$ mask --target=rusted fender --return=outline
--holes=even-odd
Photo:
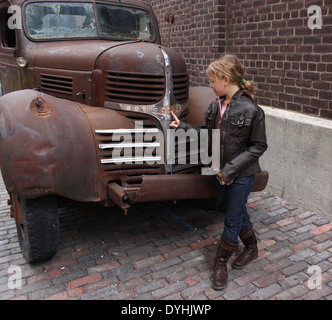
[[[203,115],[213,100],[217,98],[213,90],[209,87],[189,87],[188,115],[187,122],[191,124],[204,124],[205,122]]]
[[[70,101],[57,98],[31,90],[22,90],[4,95],[0,99],[0,160],[1,170],[5,184],[9,192],[25,198],[34,198],[49,194],[56,194],[80,201],[99,201],[101,192],[98,182],[99,176],[97,154],[92,131],[86,116],[78,104]]]

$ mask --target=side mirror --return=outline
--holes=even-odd
[[[170,45],[170,38],[171,28],[175,21],[175,17],[173,13],[166,13],[165,15],[165,19],[166,21],[169,25],[168,40],[167,47],[171,46]]]
[[[165,15],[165,19],[167,23],[172,24],[170,25],[174,24],[175,20],[175,18],[174,14],[170,13],[166,13]]]

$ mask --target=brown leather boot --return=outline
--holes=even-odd
[[[235,258],[231,266],[235,269],[241,269],[245,267],[248,263],[256,259],[258,256],[257,240],[252,225],[249,229],[239,234],[240,238],[245,246],[241,253]]]
[[[231,243],[221,236],[218,247],[214,264],[213,277],[213,282],[212,287],[216,290],[223,290],[226,286],[228,281],[228,277],[227,262],[234,252],[239,250],[239,245]]]

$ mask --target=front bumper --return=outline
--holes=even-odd
[[[131,204],[142,202],[174,200],[193,199],[205,199],[218,197],[218,192],[214,180],[214,176],[209,175],[191,174],[176,174],[172,175],[143,175],[140,186],[121,186],[117,183],[113,182],[108,185],[108,197],[121,208],[125,209],[129,208]],[[252,192],[264,190],[267,184],[268,178],[268,173],[264,171],[255,174],[255,183],[253,187]]]

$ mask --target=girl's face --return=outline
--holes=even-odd
[[[226,81],[225,77],[221,78],[214,75],[210,75],[212,76],[209,76],[210,84],[210,86],[214,91],[217,97],[218,96],[223,96],[227,95],[227,92],[226,87],[227,89]]]

